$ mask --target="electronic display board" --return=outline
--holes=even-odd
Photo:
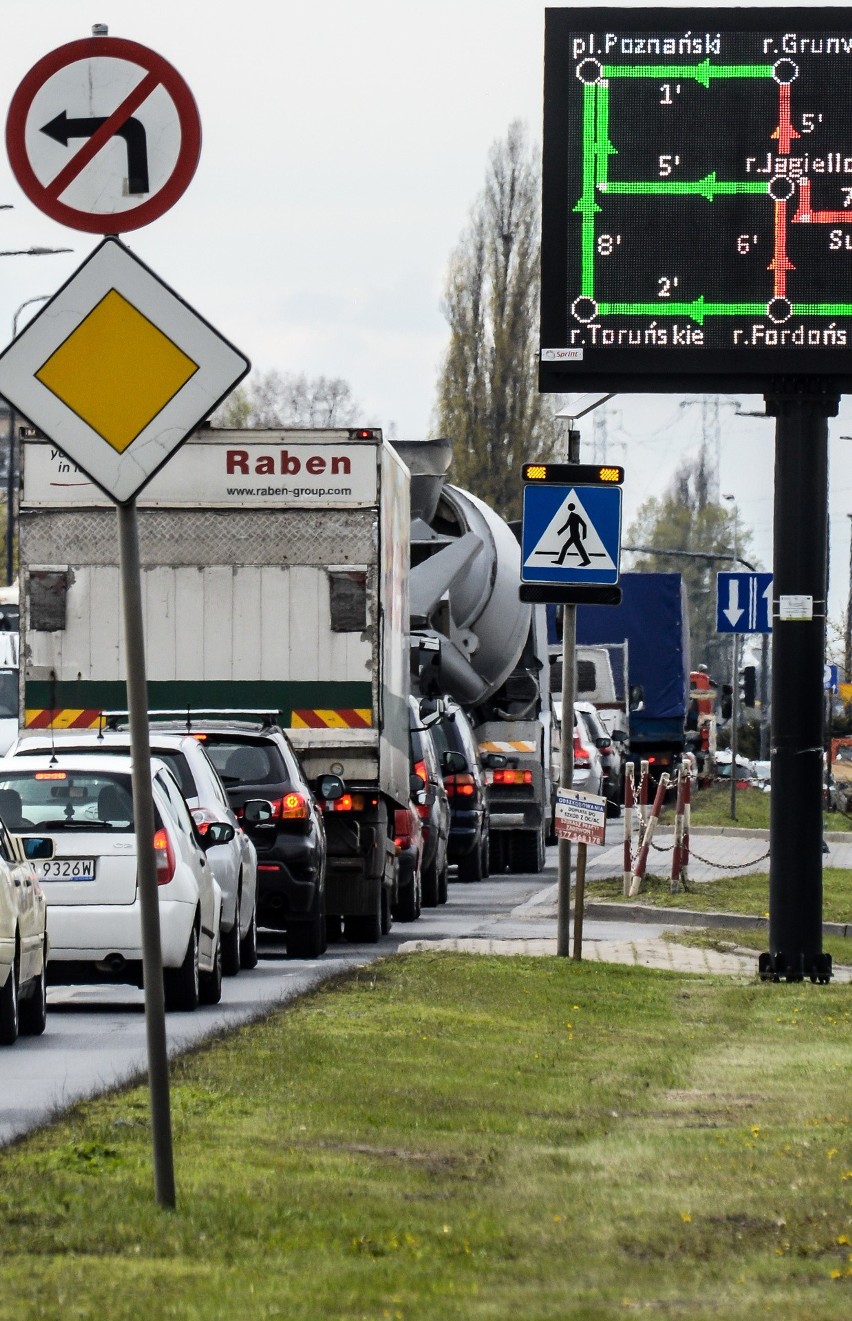
[[[841,391],[852,386],[852,8],[707,9],[564,8],[546,10],[542,234],[541,390],[556,392],[579,390],[764,390],[789,377],[820,377]]]

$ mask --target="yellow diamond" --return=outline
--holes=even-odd
[[[115,290],[111,289],[35,374],[36,378],[119,453],[123,452],[198,370],[198,366],[164,333]]]

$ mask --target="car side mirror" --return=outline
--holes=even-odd
[[[337,801],[346,794],[346,786],[341,777],[332,773],[325,773],[317,778],[315,789],[317,796],[326,801]]]
[[[625,731],[618,729],[614,729],[611,736],[614,742],[624,743],[628,740],[628,735]]]
[[[249,825],[265,825],[272,821],[274,813],[273,805],[269,801],[260,799],[247,800],[243,806],[243,821]]]
[[[464,773],[468,768],[467,760],[464,754],[455,750],[445,750],[441,755],[441,770],[444,775]]]
[[[482,760],[483,766],[487,769],[502,769],[508,766],[508,759],[505,755],[498,753],[487,753]]]
[[[611,738],[602,736],[595,739],[595,747],[601,750],[609,749],[612,741]]]
[[[409,791],[412,796],[420,794],[426,787],[426,782],[422,776],[412,772],[409,779]]]
[[[213,822],[208,824],[207,828],[202,838],[202,844],[205,851],[214,846],[230,843],[235,837],[236,829],[230,822]]]

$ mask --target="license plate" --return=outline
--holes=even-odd
[[[40,879],[45,882],[56,881],[93,881],[95,877],[95,858],[54,858],[42,862]]]

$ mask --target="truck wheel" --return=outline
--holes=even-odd
[[[489,836],[489,874],[494,875],[500,875],[506,872],[507,858],[506,839],[503,832],[498,832]]]
[[[514,872],[538,874],[543,870],[545,859],[544,835],[541,829],[534,831],[518,831],[513,833],[510,844],[510,869]]]
[[[382,918],[383,894],[384,888],[379,877],[375,883],[374,911],[365,915],[344,915],[344,933],[347,940],[351,943],[375,944],[379,942],[382,932]]]

